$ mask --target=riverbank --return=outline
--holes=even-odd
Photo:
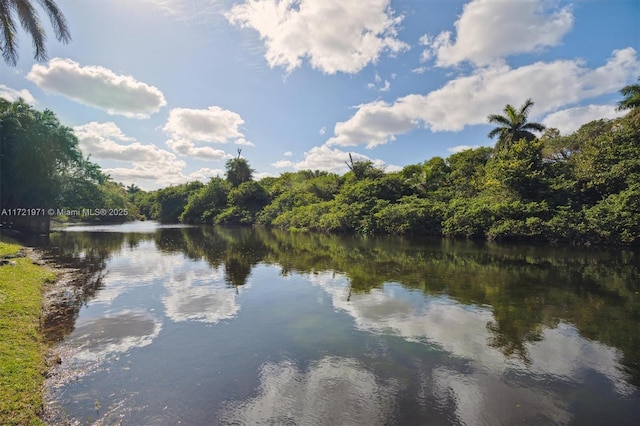
[[[0,339],[3,343],[0,347],[0,424],[22,425],[43,424],[39,417],[42,413],[44,400],[43,391],[46,369],[46,358],[48,349],[42,334],[41,322],[43,315],[43,290],[46,284],[55,280],[56,276],[55,272],[36,264],[28,257],[25,249],[13,244],[0,243],[0,257],[5,265],[0,266]]]

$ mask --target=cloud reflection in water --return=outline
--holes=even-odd
[[[379,383],[374,374],[366,369],[354,359],[335,357],[325,357],[309,366],[308,371],[301,371],[296,364],[289,360],[276,363],[266,363],[261,367],[259,396],[240,402],[230,402],[225,404],[220,417],[223,424],[309,424],[326,425],[349,424],[378,425],[387,424],[391,418],[395,403],[394,399],[395,385]]]
[[[238,290],[230,287],[224,283],[224,274],[205,265],[203,268],[191,269],[185,272],[175,272],[165,284],[168,294],[162,298],[167,316],[176,322],[187,321],[195,321],[214,324],[224,320],[234,318],[237,314],[240,308],[236,300]],[[244,291],[248,286],[243,286]]]
[[[571,421],[570,408],[563,398],[558,398],[559,386],[582,386],[588,372],[595,372],[607,378],[614,392],[629,396],[634,390],[627,382],[620,364],[621,354],[614,348],[584,338],[574,326],[560,322],[555,328],[543,327],[541,341],[524,343],[530,362],[506,357],[501,351],[488,344],[493,337],[486,324],[495,321],[492,310],[486,307],[464,305],[446,296],[430,296],[394,284],[372,289],[365,293],[350,293],[348,278],[330,273],[320,273],[307,276],[312,283],[321,287],[329,295],[336,310],[343,311],[353,317],[356,328],[367,332],[400,336],[408,341],[418,342],[439,347],[455,359],[462,360],[466,366],[463,373],[456,367],[444,365],[434,368],[428,375],[420,374],[425,388],[431,389],[431,399],[439,405],[454,405],[456,421],[465,424],[511,424],[515,421],[566,423]],[[548,390],[526,384],[531,380],[548,382]]]

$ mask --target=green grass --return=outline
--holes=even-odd
[[[21,248],[19,245],[0,242],[0,258],[4,257],[4,256],[17,253],[20,249]]]
[[[0,267],[0,343],[0,406],[0,425],[38,425],[42,423],[39,417],[43,403],[43,386],[45,367],[44,355],[47,349],[40,333],[40,322],[42,310],[42,284],[55,278],[55,274],[35,265],[27,258],[15,258],[16,266],[8,265]],[[0,257],[17,252],[20,246],[0,242]]]

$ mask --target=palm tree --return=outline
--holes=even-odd
[[[46,34],[31,0],[0,0],[0,47],[4,61],[11,66],[16,66],[18,57],[17,48],[17,34],[16,15],[24,30],[31,36],[35,52],[34,58],[39,61],[48,60],[45,46]],[[54,0],[38,0],[38,2],[48,15],[57,39],[64,43],[70,42],[71,38],[66,19]]]
[[[640,84],[631,84],[624,87],[619,91],[626,98],[621,101],[618,104],[617,110],[633,109],[640,107]],[[640,81],[640,78],[637,80]]]
[[[245,182],[252,180],[254,170],[250,168],[248,161],[245,159],[240,157],[241,153],[241,149],[238,149],[238,154],[237,158],[231,159],[226,162],[226,180],[231,183],[234,188]]]
[[[527,99],[520,109],[516,111],[512,105],[507,104],[503,111],[505,115],[492,114],[487,117],[489,123],[500,125],[493,129],[488,135],[489,139],[497,135],[499,140],[496,145],[496,149],[502,149],[508,147],[517,141],[524,138],[529,142],[537,138],[531,131],[541,131],[545,130],[545,126],[539,123],[531,122],[527,122],[527,117],[529,113],[529,109],[535,104],[531,99]]]

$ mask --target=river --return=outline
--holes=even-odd
[[[640,425],[640,253],[617,249],[506,245],[420,238],[342,236],[283,232],[263,229],[169,226],[147,221],[120,225],[74,226],[51,235],[44,250],[50,258],[85,271],[80,300],[61,323],[57,346],[61,361],[48,380],[49,406],[56,408],[55,422],[72,424],[201,425],[231,424],[326,425],[522,425],[527,424]]]

